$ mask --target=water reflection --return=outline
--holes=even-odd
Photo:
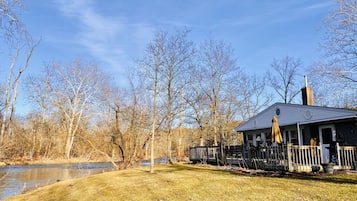
[[[88,176],[90,175],[113,170],[112,163],[76,163],[74,164],[62,164],[40,165],[13,166],[0,167],[0,198],[1,200],[20,193],[25,190],[29,190],[37,187],[53,183],[63,180]]]

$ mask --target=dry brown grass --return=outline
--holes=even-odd
[[[149,169],[144,167],[140,168],[127,170],[110,172],[79,179],[65,181],[39,188],[28,193],[10,198],[7,200],[17,201],[24,200],[28,201],[47,200],[138,200],[254,200],[355,200],[357,193],[357,174],[326,176],[321,177],[317,176],[290,176],[281,178],[277,177],[255,176],[244,175],[236,171],[228,171],[210,167],[201,167],[176,164],[178,165],[164,165],[156,167],[156,173],[150,174]]]

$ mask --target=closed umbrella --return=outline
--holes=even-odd
[[[279,144],[283,142],[282,137],[279,126],[277,117],[275,115],[272,120],[272,142],[274,142],[279,143]]]

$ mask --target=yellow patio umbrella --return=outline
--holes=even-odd
[[[277,117],[275,115],[272,120],[272,130],[271,134],[272,138],[272,142],[281,143],[283,142],[282,137],[279,126]]]

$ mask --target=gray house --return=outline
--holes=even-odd
[[[236,132],[242,132],[244,136],[244,140],[245,144],[255,147],[262,145],[267,145],[271,144],[271,129],[273,116],[277,116],[284,144],[290,143],[294,145],[309,145],[313,144],[317,145],[321,144],[323,157],[321,163],[330,163],[336,153],[336,142],[343,146],[357,146],[357,110],[352,110],[336,108],[325,107],[293,104],[275,103],[246,122],[236,128]]]
[[[268,165],[282,165],[287,169],[291,171],[313,171],[313,167],[323,167],[329,164],[335,169],[350,169],[357,166],[357,110],[316,106],[314,105],[312,89],[306,83],[305,87],[301,89],[303,105],[293,104],[275,103],[266,109],[236,128],[236,131],[243,133],[245,146],[250,150],[249,161],[257,162],[262,162],[265,167]],[[272,144],[271,130],[273,116],[278,119],[279,126],[282,139],[282,143],[276,148]]]

